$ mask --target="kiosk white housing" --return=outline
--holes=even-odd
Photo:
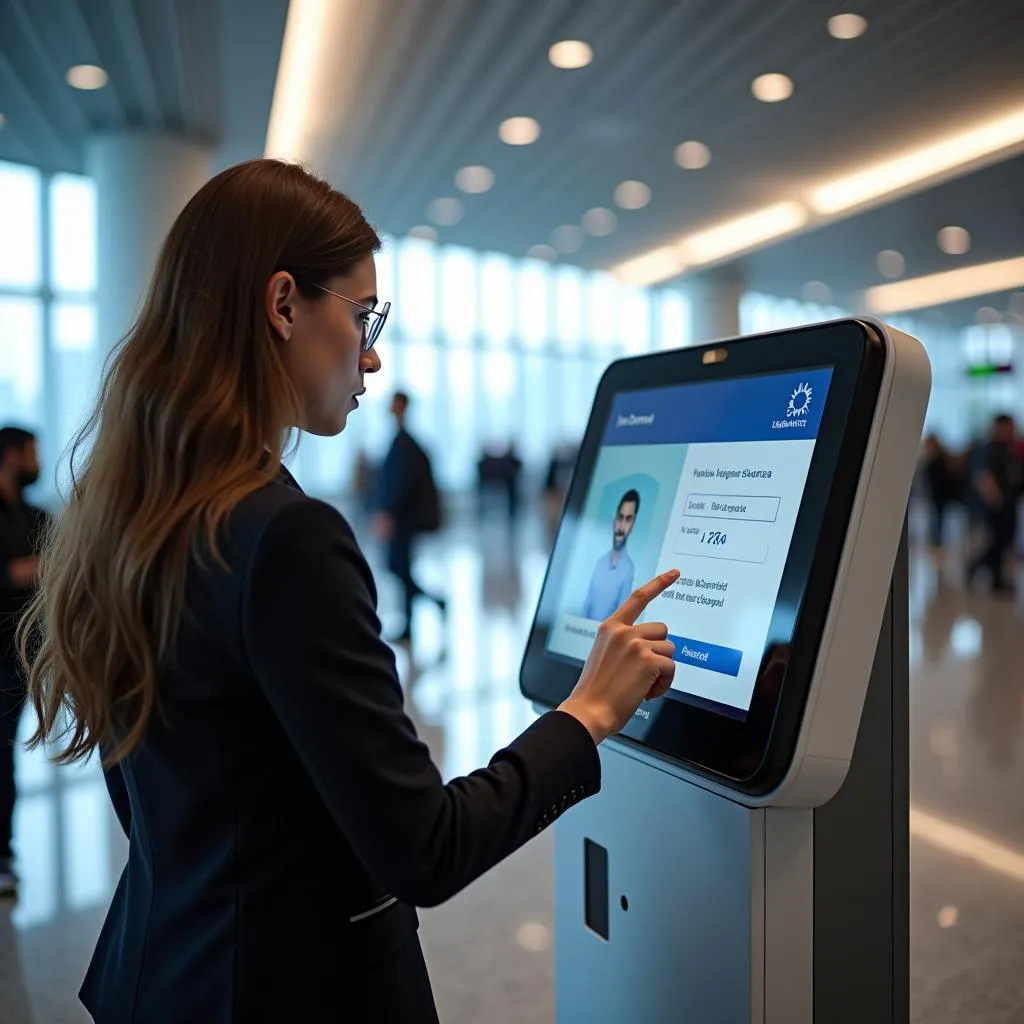
[[[668,622],[679,665],[671,694],[645,707],[620,737],[602,747],[603,789],[556,824],[556,955],[558,1020],[563,1024],[748,1024],[894,1024],[908,1019],[907,610],[904,520],[930,388],[929,362],[917,340],[870,319],[853,319],[623,361],[610,367],[600,385],[523,664],[522,690],[541,706],[554,706],[567,694],[586,655],[587,623],[602,609],[600,597],[631,565],[644,579],[681,557],[685,585],[649,615]],[[642,540],[618,530],[608,557],[587,575],[615,498],[647,516]]]

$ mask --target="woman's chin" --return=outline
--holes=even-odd
[[[316,436],[329,437],[338,435],[344,430],[347,423],[348,410],[332,410],[331,413],[308,418],[302,427],[303,431]]]

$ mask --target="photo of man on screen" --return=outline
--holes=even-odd
[[[633,590],[635,569],[634,564],[626,550],[626,544],[635,524],[640,505],[640,495],[636,489],[629,489],[620,499],[613,525],[613,547],[599,558],[593,571],[582,613],[583,617],[598,621],[606,620],[625,600]]]

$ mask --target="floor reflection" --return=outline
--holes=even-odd
[[[918,553],[912,560],[911,772],[913,812],[913,983],[915,1020],[935,1024],[1018,1020],[1005,1009],[1024,1005],[1019,953],[1024,937],[1024,672],[1020,663],[1021,609],[1012,603],[963,590],[961,554],[954,548],[943,561]],[[427,603],[415,610],[413,646],[396,651],[408,705],[446,778],[479,767],[537,716],[518,691],[518,664],[546,567],[546,541],[541,522],[523,521],[511,532],[503,521],[467,522],[423,543],[418,566],[425,587],[450,596],[446,619]],[[85,1020],[74,1007],[74,994],[127,849],[109,805],[97,763],[57,769],[38,751],[18,754],[19,793],[15,831],[24,886],[18,903],[0,911],[0,1017],[5,1022]],[[423,936],[443,1020],[517,1023],[553,1019],[551,943],[522,939],[551,932],[550,837],[544,836],[450,904],[423,914]],[[399,607],[395,583],[380,573],[381,615],[386,634],[398,623]],[[367,552],[377,571],[381,554],[368,539]]]

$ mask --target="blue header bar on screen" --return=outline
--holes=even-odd
[[[602,441],[603,445],[663,444],[779,440],[803,440],[816,438],[832,373],[831,367],[750,377],[713,381],[621,393],[615,396]]]

